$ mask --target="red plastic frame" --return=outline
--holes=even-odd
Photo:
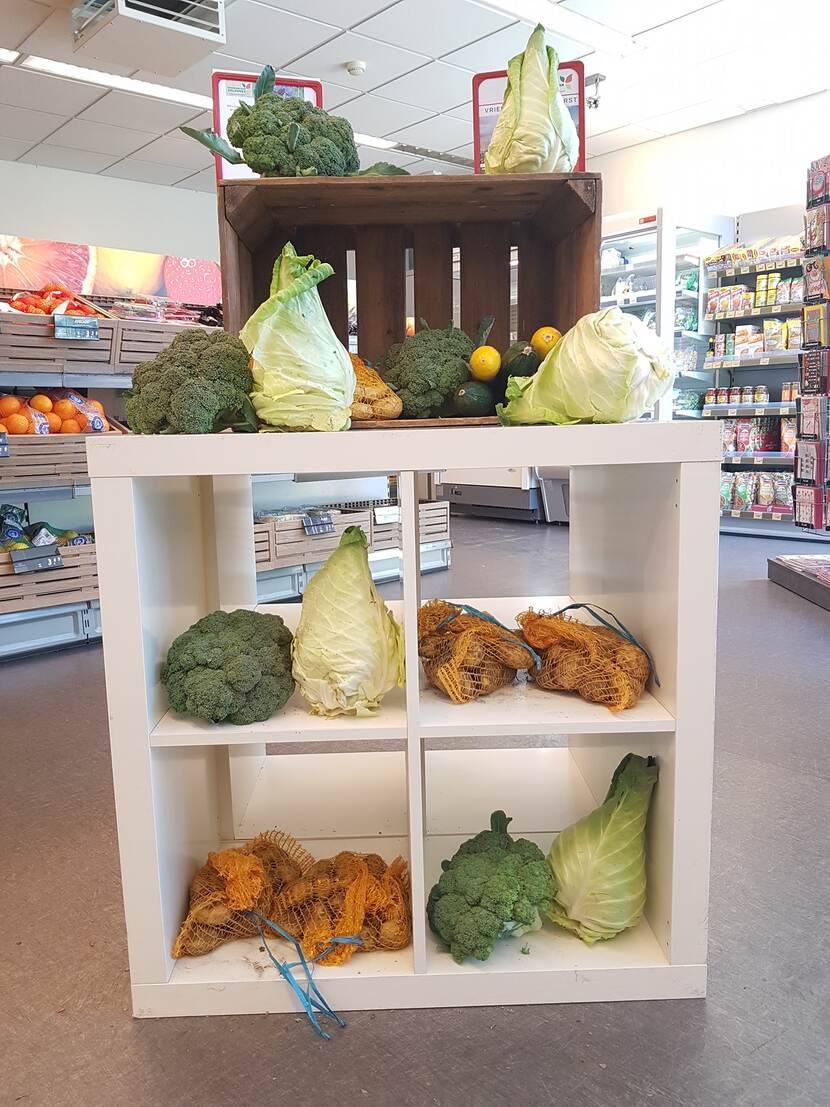
[[[577,73],[579,84],[578,136],[579,140],[579,155],[575,171],[584,171],[586,163],[585,146],[585,80],[584,65],[580,60],[560,62],[560,67],[573,69]],[[473,142],[474,150],[474,172],[479,175],[481,159],[480,138],[477,122],[479,110],[479,87],[485,80],[507,76],[507,70],[486,72],[474,75],[472,83]]]
[[[255,82],[260,74],[242,73],[226,71],[214,71],[212,77],[213,122],[215,127],[218,116],[219,106],[218,87],[220,81],[234,80]],[[316,107],[323,108],[323,91],[321,81],[288,77],[277,74],[276,84],[312,89],[315,95]],[[215,154],[215,165],[217,182],[222,181],[222,157]]]

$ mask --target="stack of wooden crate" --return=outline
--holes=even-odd
[[[98,599],[98,580],[95,544],[62,547],[60,553],[64,563],[61,568],[15,575],[10,553],[0,551],[0,615],[8,614],[89,601]]]
[[[10,435],[8,439],[9,456],[0,460],[0,498],[4,491],[12,491],[23,488],[45,488],[88,483],[86,444],[89,434]],[[100,432],[106,438],[128,433],[127,427],[110,418],[110,431]]]

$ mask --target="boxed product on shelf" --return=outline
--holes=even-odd
[[[830,477],[830,470],[828,470],[828,442],[799,439],[797,443],[794,471],[795,478],[798,483],[814,485],[826,483]]]
[[[774,452],[779,450],[781,445],[780,434],[780,418],[772,416],[764,416],[751,419],[750,440],[750,452]]]
[[[804,295],[805,287],[803,275],[792,278],[790,284],[790,303],[802,303],[805,297]]]
[[[798,413],[798,439],[817,441],[830,439],[830,424],[828,420],[829,401],[826,395],[806,395],[801,397]]]
[[[734,471],[729,470],[721,472],[720,495],[720,510],[729,510],[732,506],[735,475]]]
[[[826,303],[811,305],[805,304],[802,310],[802,347],[807,348],[830,346],[830,304]]]
[[[830,299],[830,255],[815,255],[805,258],[803,263],[804,283],[804,300],[809,303],[821,303]]]
[[[805,213],[805,252],[816,250],[819,251],[830,248],[830,205],[824,203],[808,209]]]
[[[830,349],[809,349],[803,351],[800,356],[800,385],[802,394],[827,394],[830,389]]]
[[[794,512],[793,521],[796,526],[803,529],[818,530],[827,530],[830,519],[830,504],[828,504],[828,489],[824,486],[818,486],[796,485],[794,490],[793,507]]]
[[[752,449],[753,425],[753,419],[748,417],[743,417],[736,420],[736,451],[741,453],[748,452]]]
[[[791,350],[800,350],[802,343],[802,336],[803,332],[802,321],[800,318],[792,318],[787,320],[786,335],[786,349]]]
[[[809,208],[830,202],[830,155],[826,155],[811,162],[808,173],[807,192],[807,207]]]
[[[792,278],[782,278],[778,283],[775,292],[775,298],[774,303],[779,304],[786,304],[790,302],[791,296]]]
[[[780,424],[780,450],[785,453],[794,454],[796,448],[797,434],[797,421],[795,417],[791,416],[784,416],[778,420]]]
[[[757,482],[757,473],[750,471],[738,471],[735,475],[733,486],[732,507],[737,510],[751,510],[755,497]]]
[[[737,421],[733,418],[726,418],[721,421],[722,439],[722,449],[724,453],[735,452],[737,449]]]
[[[784,350],[786,347],[786,322],[777,318],[764,319],[763,326],[763,342],[762,344],[764,352],[771,352]]]

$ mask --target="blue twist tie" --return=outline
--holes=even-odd
[[[527,643],[514,634],[492,615],[465,604],[454,605],[458,609],[446,617],[436,626],[437,631],[446,624],[454,620],[462,611],[500,628],[505,631],[504,638],[509,639],[512,644],[518,644],[530,654],[533,660],[534,666],[537,671],[541,669],[541,659],[538,653]]]
[[[339,945],[345,944],[359,946],[363,944],[359,936],[333,937],[329,945],[313,958],[306,959],[298,940],[274,922],[255,910],[242,912],[254,923],[259,937],[272,964],[294,992],[316,1033],[327,1041],[332,1037],[322,1027],[317,1016],[318,1013],[332,1020],[342,1028],[347,1024],[326,1002],[313,979],[313,964],[330,953]],[[263,923],[295,948],[299,959],[295,962],[279,961],[270,949],[262,928]],[[295,979],[292,970],[300,968],[305,977],[305,988]]]
[[[648,661],[651,673],[657,686],[660,687],[660,681],[658,677],[652,656],[646,648],[624,625],[613,613],[604,608],[585,603],[573,603],[551,614],[558,616],[572,610],[585,609],[598,622],[608,629],[638,648],[644,653]],[[613,620],[613,624],[597,613],[602,612]]]

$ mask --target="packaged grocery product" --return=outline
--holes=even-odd
[[[755,309],[766,305],[767,290],[765,285],[763,288],[757,288],[754,294],[753,301]]]
[[[766,294],[769,273],[765,271],[757,274],[756,277],[756,291],[762,291]]]
[[[712,287],[707,290],[706,310],[707,314],[713,314],[719,310],[718,306],[720,293],[718,287]]]
[[[65,416],[76,420],[81,431],[98,433],[109,429],[109,423],[96,405],[86,397],[71,389],[49,390],[48,394],[53,402],[53,409],[63,418],[62,411],[69,411],[71,406],[76,414]],[[63,402],[62,407],[58,407]]]
[[[23,506],[4,503],[0,505],[0,527],[18,527],[21,534],[26,523],[26,510]]]
[[[750,436],[750,451],[755,452],[774,452],[780,450],[780,418],[771,416],[753,418]]]
[[[754,402],[757,404],[763,404],[768,403],[770,399],[769,390],[766,385],[755,385],[753,389],[754,395]]]
[[[809,349],[800,354],[800,365],[801,371],[800,388],[801,394],[826,394],[830,388],[830,350]]]
[[[786,340],[786,348],[789,350],[797,350],[801,348],[802,342],[802,322],[800,318],[792,318],[787,321]]]
[[[740,471],[735,474],[732,503],[733,507],[738,510],[750,510],[754,499],[756,480],[756,473],[747,471]]]
[[[736,420],[731,418],[721,420],[722,438],[722,452],[725,453],[735,452],[737,448],[736,441]]]
[[[754,401],[754,389],[752,385],[741,387],[741,403],[748,404],[752,404]]]
[[[797,428],[796,423],[796,418],[793,416],[785,416],[780,419],[780,451],[790,454],[795,454]]]
[[[742,417],[737,420],[736,427],[736,451],[742,453],[752,450],[753,419],[749,417]]]
[[[704,398],[704,404],[708,405],[716,403],[717,389],[711,387],[706,390]]]
[[[728,403],[728,389],[726,388],[718,387],[716,394],[716,403],[720,405],[724,405]]]
[[[781,388],[781,396],[780,398],[782,403],[791,402],[793,398],[792,393],[792,387],[791,382],[783,382]]]
[[[729,388],[728,397],[728,403],[737,405],[741,403],[741,388],[738,386],[733,386]]]
[[[763,327],[756,324],[738,324],[735,329],[734,335],[736,343],[740,340],[742,342],[753,336],[763,332]]]
[[[723,511],[731,508],[733,499],[733,492],[735,473],[730,471],[724,471],[721,473],[720,494],[720,509]]]
[[[786,304],[790,302],[791,284],[791,278],[784,278],[779,283],[776,289],[776,297],[775,302],[778,304]]]
[[[49,545],[66,546],[72,546],[89,544],[94,541],[91,535],[81,533],[75,530],[63,530],[43,521],[28,525],[24,530],[32,545],[36,547]]]
[[[809,305],[805,304],[802,310],[802,347],[818,347],[830,345],[830,306],[826,302],[821,304]]]
[[[745,286],[741,285],[733,285],[731,289],[730,301],[728,310],[737,311],[741,310],[743,305],[743,298],[744,294],[747,290]]]
[[[822,250],[830,247],[830,222],[828,218],[828,204],[821,204],[809,209],[805,212],[805,231],[804,242],[805,250]]]
[[[823,395],[804,395],[801,399],[797,416],[798,439],[820,440],[830,438],[830,426],[828,426],[828,397]]]
[[[714,336],[713,349],[713,353],[716,358],[722,358],[725,353],[725,334],[719,334]]]
[[[763,347],[765,352],[779,351],[785,349],[785,337],[784,324],[783,320],[775,318],[765,319],[763,325]]]
[[[744,290],[741,296],[740,310],[742,314],[752,314],[755,304],[753,291],[748,290]]]
[[[724,336],[725,340],[724,353],[726,357],[733,357],[735,352],[735,335],[731,333]]]
[[[804,280],[803,275],[791,278],[790,291],[790,303],[801,303],[804,299]]]
[[[830,202],[830,154],[811,162],[808,175],[807,198],[808,207]]]
[[[717,311],[720,312],[725,312],[731,309],[732,290],[732,286],[722,286],[719,291]]]
[[[758,473],[757,479],[754,504],[762,510],[770,510],[775,500],[775,494],[774,479],[772,473],[766,472]]]
[[[803,264],[805,288],[804,293],[805,300],[812,302],[827,301],[830,297],[830,255],[818,255],[805,258]]]
[[[794,490],[794,516],[793,521],[795,525],[804,529],[823,530],[827,527],[828,519],[828,512],[823,489],[819,487],[811,487],[798,485]]]
[[[795,478],[800,482],[813,483],[824,483],[827,478],[827,442],[815,442],[798,439],[794,467]]]

